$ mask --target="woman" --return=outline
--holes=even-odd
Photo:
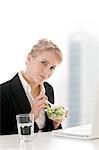
[[[1,125],[0,126],[0,134],[12,134],[17,133],[16,115],[18,114],[27,113],[33,113],[35,122],[34,125],[34,130],[35,132],[42,131],[42,132],[46,131],[50,131],[52,130],[61,128],[61,124],[62,120],[49,120],[44,110],[49,103],[55,104],[54,103],[54,92],[52,86],[48,83],[44,81],[51,77],[54,71],[58,64],[60,64],[62,60],[62,54],[58,47],[51,41],[49,41],[45,39],[42,39],[38,41],[38,43],[33,46],[30,52],[27,57],[26,66],[26,70],[18,73],[10,80],[0,85],[0,107],[1,105],[0,121]]]

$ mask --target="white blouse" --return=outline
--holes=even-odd
[[[28,98],[29,102],[31,106],[31,108],[34,100],[34,99],[31,93],[31,88],[27,81],[25,80],[21,73],[21,72],[18,73],[19,77],[19,78],[25,91],[26,95]],[[43,109],[40,113],[39,118],[37,118],[35,122],[36,122],[40,130],[41,129],[44,127],[45,123],[45,113]],[[41,89],[40,94],[43,92],[45,95],[45,89],[43,84],[42,83],[40,87]]]

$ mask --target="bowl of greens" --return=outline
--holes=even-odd
[[[54,106],[52,107],[48,105],[46,109],[46,112],[49,119],[54,120],[61,119],[65,118],[65,117],[67,113],[67,109],[65,107],[61,106]]]

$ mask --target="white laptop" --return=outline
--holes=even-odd
[[[73,138],[86,139],[95,139],[99,138],[99,89],[97,90],[96,103],[94,113],[94,118],[93,116],[92,124],[88,124],[74,127],[70,127],[65,129],[53,130],[52,133],[53,135],[58,136]]]

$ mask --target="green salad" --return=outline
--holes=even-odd
[[[53,107],[53,108],[48,105],[46,109],[46,111],[48,118],[53,120],[54,119],[61,119],[65,117],[65,115],[66,111],[64,107],[62,106]]]

